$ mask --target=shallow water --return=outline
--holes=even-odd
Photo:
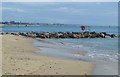
[[[72,59],[76,60],[83,59],[78,57],[81,57],[79,56],[84,57],[82,56],[87,53],[86,52],[83,48],[73,48],[70,46],[66,46],[65,43],[61,42],[56,42],[52,40],[34,40],[33,44],[42,51],[35,51],[35,52],[45,55],[56,57],[64,58],[68,59]]]
[[[118,60],[118,47],[117,43],[118,41],[117,39],[112,39],[108,38],[110,39],[102,39],[102,42],[101,39],[91,39],[91,41],[88,41],[88,39],[52,39],[38,40],[34,40],[34,45],[39,48],[42,49],[42,52],[39,52],[46,55],[55,56],[63,57],[67,58],[76,59],[80,60],[78,59],[89,60],[87,59],[91,60],[95,60],[93,61],[98,60],[108,61],[117,62]],[[112,41],[113,40],[113,42],[108,42],[111,41]],[[52,51],[49,51],[50,50]]]
[[[78,60],[83,61],[92,62],[96,64],[96,67],[94,72],[92,73],[95,75],[117,75],[118,73],[118,61],[117,59],[113,59],[114,58],[113,56],[109,57],[109,56],[104,54],[104,56],[98,53],[92,52],[91,50],[92,54],[97,54],[97,56],[93,55],[91,55],[95,57],[88,56],[91,54],[88,50],[89,49],[85,49],[85,47],[81,45],[81,47],[79,44],[79,46],[69,42],[65,41],[65,38],[64,41],[61,39],[47,39],[41,40],[43,39],[37,39],[36,41],[36,38],[33,42],[33,43],[36,47],[40,49],[40,51],[38,50],[39,51],[34,51],[37,53],[43,55],[45,55],[59,58],[66,59]],[[99,54],[99,58],[98,56]],[[111,57],[112,59],[110,59]]]
[[[70,45],[74,48],[80,48],[78,47],[86,49],[87,52],[89,53],[86,55],[92,58],[96,58],[100,59],[105,60],[117,61],[118,59],[118,39],[116,38],[110,39],[112,38],[93,38],[95,39],[85,38],[87,39],[83,38],[85,39],[58,39],[59,41],[68,42],[69,44]]]

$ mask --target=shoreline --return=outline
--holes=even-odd
[[[118,69],[117,71],[118,66],[118,62],[116,59],[116,61],[103,59],[105,60],[102,59],[99,59],[88,57],[89,52],[88,52],[81,48],[74,48],[66,44],[68,43],[64,41],[56,41],[56,39],[52,40],[48,39],[35,39],[34,43],[36,43],[33,45],[39,49],[41,50],[39,51],[40,50],[35,51],[35,52],[41,55],[44,55],[58,58],[62,59],[71,60],[76,60],[80,61],[91,62],[95,64],[95,67],[93,75],[117,75],[118,73]],[[76,52],[77,51],[79,52]]]
[[[38,54],[34,53],[33,51],[39,50],[33,46],[32,43],[33,39],[31,38],[27,38],[22,36],[18,36],[7,34],[6,35],[2,35],[3,41],[2,39],[3,47],[3,52],[2,57],[3,55],[2,73],[4,75],[35,75],[86,75],[92,75],[93,71],[95,67],[95,64],[91,62],[81,61],[68,60],[62,59],[51,57],[45,56]]]

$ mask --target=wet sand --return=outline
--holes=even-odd
[[[38,38],[33,41],[34,46],[38,48],[39,49],[41,50],[39,51],[40,50],[35,51],[35,52],[42,55],[52,56],[53,57],[65,59],[77,60],[82,61],[93,62],[95,63],[95,67],[93,75],[118,75],[118,61],[116,60],[110,60],[109,57],[107,59],[103,58],[105,59],[95,57],[95,58],[88,56],[89,54],[90,56],[90,53],[82,47],[77,48],[72,46],[76,46],[74,45],[71,46],[68,42],[58,40],[60,41],[57,40],[59,39],[51,39],[53,40],[47,39],[38,39]]]
[[[92,74],[95,66],[95,64],[91,62],[82,61],[72,60],[63,59],[51,57],[45,56],[35,53],[33,52],[39,50],[32,45],[33,39],[29,38],[27,38],[20,36],[16,36],[7,34],[7,35],[2,36],[2,74],[5,75],[57,75],[86,75],[84,74],[90,75]]]

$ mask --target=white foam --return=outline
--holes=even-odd
[[[37,53],[49,56],[57,57],[67,59],[81,60],[86,61],[91,61],[96,63],[96,68],[94,74],[95,75],[114,75],[118,74],[118,68],[117,64],[118,60],[117,61],[118,56],[117,55],[119,54],[109,54],[99,53],[96,51],[89,52],[91,51],[89,51],[85,56],[75,53],[76,52],[80,52],[82,47],[81,48],[81,44],[79,49],[73,46],[77,46],[72,44],[71,43],[67,43],[67,46],[66,43],[64,45],[54,41],[44,40],[39,40],[41,41],[34,40],[34,45],[39,48],[40,48],[40,51],[36,51],[36,53]],[[79,46],[78,44],[77,47],[78,46]],[[71,47],[72,45],[73,47]]]

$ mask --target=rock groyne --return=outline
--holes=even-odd
[[[1,32],[2,35],[6,34],[19,35],[27,37],[38,38],[43,38],[43,39],[47,38],[51,39],[49,38],[116,38],[119,36],[115,34],[109,34],[105,32]]]

